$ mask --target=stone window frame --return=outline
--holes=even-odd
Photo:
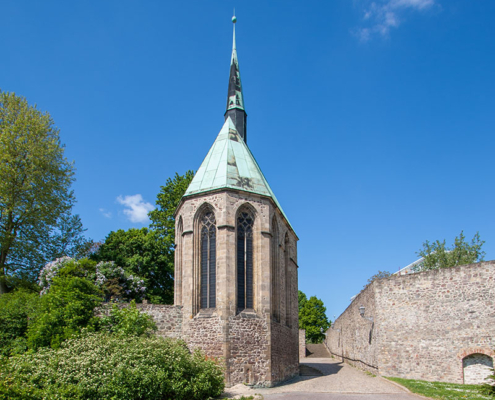
[[[257,275],[258,271],[257,258],[259,253],[258,246],[260,245],[258,236],[261,231],[259,227],[260,219],[257,210],[248,202],[240,204],[235,213],[235,235],[234,239],[235,253],[235,294],[236,314],[243,316],[249,316],[249,314],[256,312],[257,304],[258,301],[257,296],[258,280]],[[252,303],[253,307],[249,308],[239,309],[238,268],[238,241],[237,243],[238,235],[238,218],[242,212],[246,212],[250,214],[253,220],[252,231]]]
[[[482,354],[491,357],[495,367],[495,351],[490,348],[472,347],[474,348],[467,348],[463,349],[456,355],[459,360],[459,375],[462,382],[464,383],[464,359],[469,356],[477,354]]]
[[[215,245],[216,249],[216,254],[218,254],[218,220],[216,211],[214,206],[207,202],[202,203],[197,209],[193,221],[193,276],[193,292],[192,294],[194,314],[210,315],[216,311],[216,307],[210,308],[201,308],[201,229],[202,220],[206,213],[211,212],[213,213],[215,219],[216,237],[216,241]],[[215,284],[216,288],[218,285],[218,257],[215,258],[215,277],[216,275]],[[218,299],[214,302],[216,303]]]
[[[280,323],[280,255],[280,251],[279,234],[280,230],[278,226],[278,222],[275,214],[272,219],[272,239],[271,248],[272,252],[271,263],[271,291],[272,313],[272,318],[274,322]]]
[[[182,305],[182,298],[183,262],[183,220],[182,216],[179,216],[177,221],[176,230],[176,239],[177,243],[175,243],[175,260],[174,276],[175,280],[174,285],[174,305]]]

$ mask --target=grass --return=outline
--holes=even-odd
[[[481,385],[468,385],[448,383],[438,382],[431,382],[416,380],[397,378],[386,378],[402,385],[407,388],[412,392],[417,394],[435,399],[446,400],[495,400],[495,397],[484,395],[480,393]]]

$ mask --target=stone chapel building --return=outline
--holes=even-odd
[[[201,348],[208,356],[217,358],[225,364],[227,386],[242,383],[269,386],[298,374],[298,314],[297,237],[247,144],[247,115],[245,110],[236,47],[234,30],[225,122],[176,210],[175,295],[174,305],[182,308],[182,337],[191,348]]]

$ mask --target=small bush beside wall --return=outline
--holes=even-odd
[[[224,378],[222,369],[213,360],[209,360],[200,352],[190,353],[184,342],[158,337],[110,335],[106,333],[90,333],[80,338],[70,339],[60,345],[59,349],[42,348],[35,352],[0,360],[0,398],[41,400],[45,398],[56,399],[78,399],[163,400],[167,399],[184,400],[200,400],[220,395],[224,388]]]

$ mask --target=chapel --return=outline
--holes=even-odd
[[[182,337],[190,348],[200,348],[210,357],[214,357],[224,365],[227,386],[243,383],[258,386],[271,386],[298,374],[299,361],[298,344],[298,295],[297,236],[270,187],[247,144],[247,116],[245,108],[235,38],[235,15],[233,21],[233,45],[231,58],[225,122],[180,202],[176,212],[175,289],[174,304],[182,308]],[[260,140],[253,131],[252,140]]]

